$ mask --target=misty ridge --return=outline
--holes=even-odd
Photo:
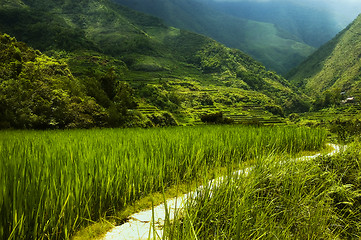
[[[304,60],[319,47],[331,39],[354,19],[361,8],[355,1],[343,1],[342,4],[328,1],[310,1],[276,0],[255,1],[247,0],[243,1],[217,0],[173,0],[163,1],[157,0],[153,1],[139,0],[114,0],[117,2],[139,11],[159,17],[169,25],[206,35],[232,48],[237,48],[250,55],[270,69],[274,70],[280,74],[285,74]]]
[[[214,2],[250,4],[256,4],[257,6],[271,4],[285,4],[283,5],[291,4],[296,5],[302,7],[306,7],[310,9],[315,9],[320,11],[327,12],[333,17],[340,26],[342,28],[346,27],[350,22],[354,20],[361,11],[361,7],[358,0],[346,0],[342,1],[326,0],[306,0],[302,1],[292,0],[200,0],[206,2]]]

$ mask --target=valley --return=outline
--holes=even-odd
[[[92,98],[97,105],[94,105],[103,117],[97,120],[90,120],[84,125],[78,122],[71,125],[83,127],[105,126],[116,127],[127,125],[144,127],[148,126],[181,125],[190,125],[200,120],[200,116],[223,111],[229,115],[245,115],[249,118],[260,118],[259,113],[264,113],[266,119],[276,117],[281,121],[285,114],[295,111],[303,111],[309,109],[309,98],[297,90],[282,77],[270,71],[247,55],[238,50],[228,48],[207,37],[186,31],[163,25],[160,20],[108,2],[100,3],[90,0],[83,4],[82,13],[69,11],[69,4],[50,5],[48,12],[40,11],[42,5],[36,1],[28,1],[28,8],[3,7],[1,16],[3,16],[2,25],[5,31],[19,38],[3,45],[4,53],[10,50],[17,40],[21,40],[40,50],[54,59],[66,64],[78,85],[82,95]],[[53,115],[40,117],[49,119],[42,123],[23,123],[13,126],[14,122],[11,118],[19,118],[21,113],[12,112],[10,103],[6,103],[2,110],[4,116],[9,116],[10,120],[4,119],[2,125],[19,128],[27,128],[26,125],[41,125],[37,128],[49,128]],[[14,62],[20,65],[27,64],[26,59],[20,60],[11,55],[3,55],[9,57],[3,68],[5,72],[10,70],[9,66]],[[55,119],[52,124],[54,128],[63,127]],[[62,31],[61,42],[53,32]],[[36,22],[36,19],[49,19],[50,24],[43,22]],[[40,25],[42,28],[43,34],[35,34]],[[157,109],[156,114],[141,109]],[[31,107],[27,114],[37,115]],[[8,22],[16,16],[23,16],[14,21]],[[251,106],[258,106],[254,113]],[[25,19],[34,18],[34,22]],[[76,3],[71,9],[76,9]],[[21,71],[18,76],[22,76]]]
[[[315,50],[315,46],[306,43],[294,33],[286,30],[273,22],[261,21],[234,15],[222,10],[223,3],[209,1],[169,0],[165,1],[159,0],[155,1],[135,0],[115,0],[119,3],[142,12],[156,16],[164,20],[168,24],[181,29],[185,29],[208,36],[224,44],[229,47],[239,49],[259,61],[269,69],[275,71],[280,74],[285,74],[291,69],[296,66],[310,55]],[[241,12],[242,8],[232,5],[232,9],[237,12]],[[330,31],[335,34],[338,32]],[[273,14],[278,16],[278,13]]]
[[[146,209],[151,213],[155,206],[203,186],[202,193],[187,198],[178,217],[162,219],[162,238],[150,231],[145,239],[356,239],[361,238],[360,211],[360,157],[361,109],[360,105],[361,47],[361,14],[343,30],[339,26],[347,21],[343,14],[332,16],[326,9],[292,1],[260,1],[154,0],[79,0],[0,0],[0,239],[99,240],[113,227],[128,223],[131,215]],[[210,179],[223,179],[216,188],[208,187]],[[330,144],[337,144],[342,150],[331,156]],[[318,156],[305,161],[293,161],[301,156]],[[246,174],[233,175],[235,171],[251,168]],[[158,219],[145,222],[153,229]]]

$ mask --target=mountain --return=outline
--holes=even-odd
[[[317,48],[330,40],[340,31],[344,28],[340,25],[339,20],[335,18],[334,13],[324,7],[315,7],[315,3],[304,3],[304,1],[286,1],[282,0],[272,1],[215,1],[203,0],[206,2],[213,8],[231,16],[262,22],[271,23],[293,35],[303,42],[309,45]]]
[[[0,31],[11,35],[46,54],[49,62],[57,62],[70,70],[68,74],[77,87],[76,94],[82,99],[88,99],[97,111],[91,109],[87,112],[89,116],[103,114],[104,118],[92,120],[95,125],[115,127],[120,126],[157,126],[181,124],[199,124],[202,115],[220,113],[237,121],[244,119],[271,119],[292,111],[306,111],[308,98],[296,91],[285,79],[270,71],[247,55],[238,50],[229,48],[211,39],[204,36],[164,25],[160,19],[140,13],[107,0],[95,1],[96,0],[66,1],[19,0],[0,2]],[[3,87],[13,83],[12,88],[23,81],[31,81],[28,89],[33,89],[31,79],[23,78],[23,68],[15,75],[11,74],[9,66],[18,65],[16,58],[11,60],[1,69],[8,78],[0,77],[2,92],[7,91]],[[43,78],[46,84],[57,78],[55,69],[45,61],[41,61],[47,68],[55,70],[54,74],[50,72]],[[71,95],[73,90],[68,90],[67,77],[63,76],[65,83],[56,84],[54,90],[66,92]],[[27,110],[27,115],[31,117],[34,113],[36,104],[29,106],[25,104],[18,107]],[[41,124],[42,128],[52,127],[52,115]],[[0,104],[5,107],[4,112],[11,108],[11,104],[4,104],[11,96],[7,95],[6,99],[2,98]],[[9,52],[14,51],[11,47],[4,47],[2,56],[7,56]],[[7,124],[13,127],[18,127],[9,116]],[[27,48],[18,48],[17,54],[26,54]],[[23,58],[19,58],[20,65],[29,64]],[[60,128],[69,126],[58,123],[53,127]],[[16,101],[21,95],[12,95],[12,101]],[[23,123],[24,128],[34,126]],[[41,112],[47,109],[45,105]]]
[[[178,28],[190,30],[210,37],[230,47],[239,49],[253,57],[264,64],[268,68],[274,70],[282,75],[300,63],[316,49],[306,44],[305,44],[302,38],[283,29],[273,23],[262,22],[243,18],[219,11],[218,6],[210,5],[210,1],[192,0],[113,0],[113,1],[139,11],[159,17],[164,20],[167,24]]]
[[[360,96],[361,82],[361,28],[361,14],[351,24],[330,41],[324,45],[299,66],[289,73],[288,79],[298,86],[304,89],[309,94],[314,96],[328,94],[338,99],[341,93],[349,97],[357,95]]]

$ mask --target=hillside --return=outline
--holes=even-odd
[[[236,121],[265,121],[274,122],[285,113],[293,111],[303,111],[308,109],[307,98],[295,91],[286,80],[274,73],[266,70],[262,65],[240,51],[228,48],[204,36],[164,25],[160,19],[139,13],[106,0],[99,1],[91,0],[58,2],[54,1],[21,0],[0,3],[0,31],[9,34],[52,57],[53,61],[58,61],[67,64],[71,74],[79,84],[79,93],[90,99],[105,111],[106,119],[104,126],[157,126],[181,124],[199,124],[202,115],[220,112]],[[5,49],[3,55],[10,51]]]
[[[208,36],[230,47],[239,49],[255,58],[267,67],[281,74],[285,73],[300,63],[316,49],[304,43],[301,38],[278,27],[275,24],[245,19],[218,11],[219,7],[209,4],[209,1],[191,0],[157,0],[153,1],[143,0],[113,0],[113,1],[145,13],[147,13],[161,18],[168,24],[175,27],[192,31]]]
[[[221,12],[235,17],[274,24],[280,28],[295,36],[301,41],[309,45],[317,48],[332,39],[337,33],[343,29],[338,22],[333,13],[324,8],[314,7],[318,3],[307,4],[303,1],[284,1],[280,0],[276,1],[215,1],[203,0],[204,2],[208,2],[211,7],[217,9]]]
[[[361,71],[361,15],[359,15],[357,19],[341,32],[333,39],[324,45],[297,68],[290,72],[288,77],[293,83],[302,88],[311,95],[314,96],[327,93],[331,93],[332,97],[339,98],[341,93],[346,96],[360,96],[361,78],[360,79]]]

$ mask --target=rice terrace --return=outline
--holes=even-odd
[[[329,1],[324,0],[8,0],[0,0],[0,240],[272,240],[361,240],[361,5],[358,0]]]

